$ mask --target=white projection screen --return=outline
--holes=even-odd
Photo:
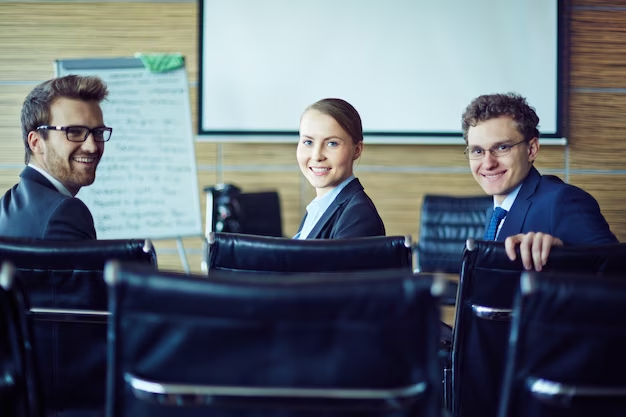
[[[541,118],[540,129],[545,137],[560,137],[559,36],[559,0],[504,1],[500,0],[200,0],[199,136],[265,134],[270,142],[272,136],[297,133],[301,112],[310,104],[324,97],[340,97],[353,104],[361,115],[366,134],[389,136],[389,144],[395,136],[459,136],[461,113],[473,98],[486,93],[515,92],[526,96]]]

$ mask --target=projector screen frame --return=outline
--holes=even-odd
[[[276,130],[206,130],[203,125],[204,57],[204,3],[211,0],[198,0],[198,52],[197,119],[197,132],[196,141],[203,142],[268,143],[295,143],[298,138],[298,131]],[[568,145],[569,108],[570,34],[570,0],[557,0],[557,55],[556,68],[557,72],[556,93],[556,133],[541,133],[542,145]],[[369,144],[379,144],[400,145],[411,144],[434,145],[453,145],[464,144],[461,131],[437,132],[395,132],[364,130],[364,136]]]

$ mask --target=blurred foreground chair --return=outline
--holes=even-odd
[[[31,347],[30,332],[26,321],[23,295],[16,287],[13,265],[8,262],[4,262],[0,270],[0,416],[7,417],[41,417],[40,409],[39,388],[36,379],[34,361]]]
[[[439,309],[437,298],[446,284],[443,280],[400,271],[335,274],[269,275],[262,280],[243,275],[232,274],[226,279],[152,271],[114,262],[107,265],[106,278],[110,288],[111,326],[109,336],[109,359],[107,417],[282,416],[326,417],[365,416],[436,416],[440,411],[440,370],[437,363]]]
[[[204,188],[206,195],[206,235],[211,232],[222,232],[247,234],[267,236],[282,237],[282,218],[279,194],[275,191],[244,193],[237,186],[230,184],[217,184],[219,185]]]
[[[468,240],[464,254],[454,330],[452,360],[452,384],[451,391],[452,409],[454,417],[493,417],[497,415],[498,399],[500,394],[510,329],[513,300],[518,288],[523,267],[518,256],[514,263],[507,258],[503,242]],[[543,271],[590,273],[598,276],[615,273],[626,273],[626,243],[596,246],[553,247]]]
[[[626,416],[626,317],[626,274],[611,278],[586,275],[525,272],[521,278],[520,290],[515,303],[504,382],[499,413],[499,417],[533,417],[554,416],[583,417],[591,416],[614,417]]]
[[[412,245],[410,236],[383,236],[346,239],[324,239],[304,240],[225,233],[209,233],[203,252],[204,259],[202,269],[210,275],[214,272],[224,272],[233,271],[241,273],[248,272],[257,275],[265,273],[345,272],[352,271],[365,271],[389,269],[399,269],[412,272]]]
[[[419,234],[416,247],[416,267],[418,272],[429,272],[460,273],[464,247],[467,239],[482,239],[486,222],[486,215],[489,208],[493,206],[493,196],[463,196],[425,195],[422,203]]]
[[[28,320],[32,327],[33,346],[46,416],[102,416],[105,402],[107,310],[107,288],[103,278],[104,264],[111,259],[139,262],[156,268],[156,255],[150,241],[138,240],[112,240],[59,242],[3,238],[0,241],[0,261],[9,260],[16,268],[16,279],[24,292]]]

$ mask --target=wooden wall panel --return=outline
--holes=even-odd
[[[11,127],[15,127],[20,128],[20,117],[21,109],[24,99],[36,84],[35,82],[31,85],[0,85],[0,128]],[[4,60],[0,60],[0,62],[4,62]],[[0,76],[3,75],[0,71]]]
[[[23,169],[21,166],[20,168],[16,168],[0,169],[0,196],[4,194],[8,189],[12,187],[19,182],[19,175]]]
[[[626,87],[626,12],[623,2],[599,0],[572,0],[570,44],[571,48],[571,64],[570,79],[572,90],[570,96],[570,125],[569,144],[571,173],[569,179],[571,183],[584,189],[596,198],[612,230],[620,240],[626,239],[626,213],[624,208],[626,197],[626,165],[624,158],[626,151],[624,112],[626,108],[626,96],[622,90]]]
[[[204,236],[193,236],[187,237],[180,238],[185,248],[194,248],[200,250],[204,241]],[[155,244],[155,247],[166,249],[176,249],[177,245],[177,239],[162,239],[158,240],[154,240]]]
[[[624,139],[626,132],[626,117],[624,116],[626,108],[626,94],[606,93],[573,93],[570,100],[571,123],[570,146],[571,152],[570,159],[571,169],[622,170],[626,169],[626,143]]]
[[[218,164],[217,155],[218,153],[217,149],[218,145],[214,143],[204,142],[195,142],[195,152],[197,163],[198,165],[202,165],[215,166]]]
[[[157,257],[159,265],[159,269],[167,270],[180,271],[184,270],[182,261],[178,249],[176,240],[172,239],[165,240],[152,240],[157,252]],[[189,237],[181,239],[186,256],[188,265],[191,272],[200,273],[201,269],[202,252],[204,241],[204,236],[198,236],[196,237]]]
[[[566,165],[564,147],[562,146],[544,145],[540,147],[539,154],[535,162],[535,166],[540,172],[546,170],[564,172]],[[541,138],[540,143],[541,145]]]
[[[20,116],[22,104],[29,91],[33,88],[35,84],[31,85],[0,85],[0,167],[4,165],[22,167],[24,164],[24,148],[21,129]],[[4,193],[5,188],[8,188],[19,181],[19,177],[13,174],[13,170],[0,170],[0,184],[9,186],[0,188],[0,196]]]
[[[441,309],[441,320],[445,323],[453,327],[454,327],[456,310],[454,307],[450,306],[443,306]]]
[[[419,233],[419,224],[421,204],[424,194],[475,195],[483,195],[483,191],[470,174],[415,173],[387,173],[383,174],[372,172],[364,172],[357,174],[367,193],[373,201],[385,225],[388,235],[402,235],[411,234],[415,240]]]
[[[176,253],[157,253],[158,264],[159,270],[164,270],[179,272],[183,272],[184,270],[180,256]],[[191,273],[200,274],[201,272],[200,266],[201,264],[201,255],[197,254],[187,254],[187,262]],[[159,248],[158,243],[154,246]]]
[[[465,148],[465,145],[447,145],[443,146],[427,145],[420,146],[412,145],[368,145],[365,137],[365,145],[363,155],[360,162],[361,165],[368,165],[390,167],[411,167],[464,168],[468,167],[468,162],[463,153]]]
[[[626,88],[626,78],[624,74],[626,70],[626,11],[623,6],[610,10],[603,9],[595,10],[580,10],[573,8],[571,16],[570,36],[571,44],[571,87],[576,88]]]
[[[574,9],[583,7],[588,8],[623,8],[624,4],[622,0],[569,0],[571,3],[571,5]]]
[[[0,126],[0,135],[2,136],[0,139],[0,166],[5,164],[10,165],[24,165],[25,149],[22,138],[21,128],[18,126],[16,127],[4,128]]]
[[[299,171],[296,158],[297,137],[292,144],[267,144],[245,143],[225,143],[221,145],[223,157],[222,162],[225,166],[231,165],[244,167],[248,165],[261,167],[262,166],[268,167],[275,166],[293,167],[293,171]]]
[[[185,57],[190,79],[197,80],[198,57],[197,14],[197,2],[140,2],[54,2],[20,2],[0,3],[0,42],[2,53],[0,64],[0,80],[44,80],[53,76],[53,63],[55,59],[132,56],[135,52],[181,52]]]

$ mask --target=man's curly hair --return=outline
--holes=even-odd
[[[539,131],[538,129],[539,119],[534,108],[529,105],[524,97],[515,93],[509,93],[505,94],[493,94],[480,96],[473,100],[467,107],[462,117],[462,124],[463,136],[466,143],[468,139],[468,129],[477,125],[478,123],[503,116],[509,116],[516,122],[517,128],[526,142],[539,137]]]

